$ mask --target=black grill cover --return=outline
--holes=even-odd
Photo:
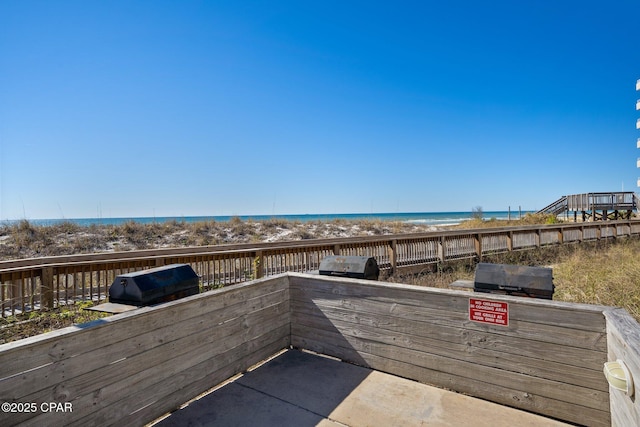
[[[199,293],[199,278],[189,264],[174,264],[166,266],[124,274],[117,276],[109,289],[109,302],[142,306],[166,302]]]
[[[326,256],[321,262],[319,268],[319,274],[372,280],[378,280],[379,274],[379,270],[377,262],[374,257],[358,256]]]
[[[522,266],[501,264],[479,263],[476,268],[474,282],[474,291],[480,292],[499,293],[520,296],[526,296],[547,299],[552,299],[554,288],[551,268]]]

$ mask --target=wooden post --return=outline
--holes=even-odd
[[[23,295],[22,288],[23,278],[16,278],[11,281],[10,291],[11,311],[13,315],[16,309],[21,307],[21,303]]]
[[[559,228],[557,234],[558,242],[559,244],[563,244],[564,241],[563,230],[562,228]]]
[[[390,241],[390,245],[388,250],[391,267],[391,274],[393,274],[396,272],[397,264],[397,241],[398,240],[394,239]]]
[[[340,246],[339,244],[335,244],[333,249],[334,255],[340,255]]]
[[[507,250],[510,252],[514,251],[513,250],[513,231],[510,230],[507,235]]]
[[[438,256],[439,260],[443,263],[445,262],[446,253],[446,249],[445,245],[446,245],[445,237],[443,234],[440,238],[438,245]]]
[[[41,271],[41,307],[44,309],[48,309],[53,308],[54,304],[54,292],[53,267],[43,267]]]
[[[474,240],[476,256],[477,256],[478,262],[482,262],[482,239],[480,233],[476,233],[475,235],[474,233]]]
[[[254,268],[254,275],[256,279],[261,278],[264,276],[264,263],[263,265],[264,259],[263,253],[262,251],[258,251],[255,253],[253,266]]]

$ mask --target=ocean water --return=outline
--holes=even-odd
[[[302,214],[280,215],[248,215],[226,216],[193,216],[171,217],[139,217],[117,218],[89,218],[67,219],[41,219],[29,220],[30,223],[37,225],[51,225],[64,222],[71,222],[82,226],[99,225],[117,225],[132,221],[139,223],[160,223],[173,221],[193,223],[207,221],[226,222],[237,217],[244,221],[251,220],[260,220],[279,219],[292,221],[307,222],[315,221],[328,222],[335,220],[365,220],[396,221],[434,225],[453,225],[472,218],[477,213],[471,212],[412,212],[410,213],[357,213],[335,214]],[[505,220],[509,218],[517,219],[521,212],[495,211],[484,211],[482,214],[485,219],[496,219]],[[19,221],[4,221],[10,224]],[[522,211],[520,214],[524,215],[528,212]]]

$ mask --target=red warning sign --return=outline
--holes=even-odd
[[[508,303],[504,302],[493,301],[470,298],[469,301],[469,320],[478,322],[498,325],[503,326],[508,326],[509,322]]]

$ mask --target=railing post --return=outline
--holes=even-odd
[[[264,269],[263,265],[264,259],[263,252],[258,250],[255,254],[253,265],[254,269],[254,274],[256,279],[261,278],[264,276]]]
[[[558,243],[562,245],[564,241],[564,237],[563,228],[559,228],[557,233]]]
[[[339,244],[335,244],[333,250],[334,255],[340,255],[340,246]]]
[[[482,260],[482,238],[480,234],[481,233],[478,233],[474,234],[474,242],[475,250],[478,261],[479,262],[483,261]]]
[[[514,251],[513,250],[513,231],[511,230],[510,229],[507,235],[507,250],[510,252]]]
[[[388,249],[391,268],[391,274],[393,274],[396,272],[397,264],[397,240],[393,238],[390,242],[389,251]]]
[[[541,230],[542,229],[538,228],[536,230],[535,241],[536,239],[536,247],[541,247]]]
[[[22,290],[22,284],[23,278],[16,278],[11,281],[10,292],[11,310],[12,314],[14,313],[16,308],[20,308],[23,295]]]
[[[54,292],[53,267],[43,267],[41,271],[41,307],[45,309],[53,308],[54,304]]]
[[[445,262],[446,252],[446,244],[445,235],[441,235],[440,238],[438,245],[438,257],[440,261],[440,262],[444,263]]]

